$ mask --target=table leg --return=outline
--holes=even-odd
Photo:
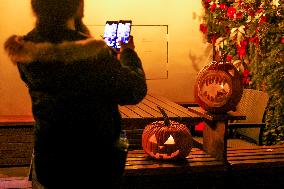
[[[227,162],[227,133],[226,129],[228,124],[227,121],[207,121],[206,120],[205,125],[203,132],[203,148],[206,152],[214,157],[219,160],[224,161],[222,162]]]

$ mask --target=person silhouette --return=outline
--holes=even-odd
[[[107,46],[103,39],[95,39],[76,30],[75,22],[82,0],[31,0],[32,9],[36,17],[36,26],[24,36],[13,35],[6,40],[4,47],[8,55],[18,68],[22,80],[28,88],[32,103],[32,111],[35,122],[35,130],[33,172],[33,188],[95,188],[100,185],[109,188],[117,188],[124,170],[125,159],[121,158],[121,151],[117,144],[122,130],[121,116],[118,109],[119,105],[137,104],[147,95],[147,85],[141,60],[135,50],[132,36],[127,44],[122,44],[119,54],[119,59],[115,50]]]

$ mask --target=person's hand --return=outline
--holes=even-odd
[[[133,36],[130,35],[129,38],[129,40],[127,44],[126,44],[122,42],[120,42],[121,48],[120,47],[120,51],[121,53],[124,49],[129,48],[133,50],[135,49],[134,41],[133,40]]]

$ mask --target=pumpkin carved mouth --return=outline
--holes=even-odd
[[[198,73],[195,85],[194,86],[194,96],[196,101],[200,107],[209,112],[214,114],[225,113],[232,110],[235,110],[237,105],[241,98],[243,90],[242,80],[242,76],[240,75],[239,71],[232,63],[224,62],[224,56],[219,62],[213,61],[205,66],[202,70]]]
[[[230,85],[231,87],[231,85],[229,76],[223,72],[217,71],[206,75],[202,81],[199,86],[200,87],[199,94],[200,99],[201,99],[207,104],[209,104],[216,107],[219,107],[226,103],[231,93]]]
[[[181,151],[177,150],[176,151],[170,154],[158,153],[158,152],[154,154],[155,153],[151,152],[150,153],[151,156],[156,158],[157,159],[172,159],[172,157],[176,157],[180,152]]]

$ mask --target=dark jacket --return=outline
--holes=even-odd
[[[110,169],[106,172],[116,171],[111,166],[116,158],[114,145],[118,138],[121,130],[121,117],[117,105],[137,104],[145,97],[147,90],[145,75],[140,60],[135,51],[127,48],[122,52],[120,62],[116,56],[116,52],[107,46],[103,40],[94,40],[72,30],[66,30],[61,36],[61,41],[53,44],[43,37],[35,29],[24,36],[12,36],[5,42],[5,48],[11,59],[18,67],[19,73],[29,90],[32,102],[32,110],[35,121],[35,163],[38,179],[44,184],[52,186],[53,182],[64,181],[64,178],[73,179],[78,178],[78,174],[86,169],[97,169],[96,173],[104,174],[104,169]]]

